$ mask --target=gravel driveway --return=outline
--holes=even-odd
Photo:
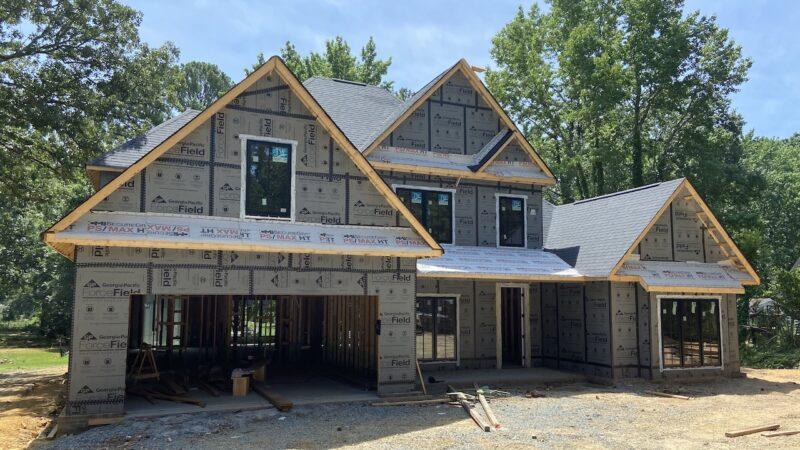
[[[750,370],[747,378],[679,386],[680,391],[693,399],[683,400],[647,396],[644,391],[663,387],[643,382],[631,382],[610,386],[575,384],[544,389],[545,398],[525,398],[523,387],[510,390],[513,396],[490,400],[496,415],[503,425],[501,429],[488,433],[482,432],[460,407],[447,405],[375,407],[364,404],[334,404],[298,407],[287,414],[272,409],[234,413],[201,413],[123,422],[112,426],[99,427],[78,435],[63,437],[44,446],[55,448],[328,448],[332,447],[407,448],[638,448],[761,448],[767,446],[782,448],[800,448],[800,435],[770,438],[754,435],[731,439],[723,436],[725,431],[776,422],[782,425],[781,429],[800,429],[800,370]]]

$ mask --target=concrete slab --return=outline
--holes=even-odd
[[[505,386],[535,386],[556,385],[587,381],[587,377],[581,374],[556,370],[542,367],[529,368],[485,369],[444,370],[430,371],[423,370],[423,375],[429,392],[444,392],[449,384],[457,388],[472,388],[474,382],[482,386],[487,385],[493,388]],[[433,376],[438,383],[428,383],[429,376]]]
[[[218,397],[214,397],[199,389],[191,389],[188,394],[190,398],[205,401],[206,407],[199,407],[194,405],[160,400],[155,400],[155,404],[151,404],[143,398],[134,396],[128,396],[125,403],[126,417],[156,417],[168,415],[202,412],[231,411],[241,411],[268,408],[274,408],[269,402],[259,395],[252,391],[243,397],[234,397],[228,393]],[[328,403],[353,402],[370,402],[380,400],[375,391],[369,391],[332,379],[320,376],[309,376],[299,381],[267,384],[296,405],[304,405]]]

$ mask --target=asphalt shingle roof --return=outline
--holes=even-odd
[[[360,150],[366,148],[374,139],[376,129],[383,130],[382,124],[399,110],[403,108],[404,102],[397,98],[393,94],[383,87],[349,81],[319,77],[311,77],[303,83],[306,88],[354,145]]]
[[[646,227],[660,209],[685,179],[682,178],[628,190],[558,206],[545,202],[543,209],[544,231],[544,248],[553,251],[585,276],[608,276],[611,270]]]
[[[118,146],[109,152],[89,162],[88,165],[93,166],[113,167],[115,168],[126,169],[137,161],[143,156],[152,150],[193,119],[200,111],[189,109],[166,121],[148,130],[145,134],[132,139]]]

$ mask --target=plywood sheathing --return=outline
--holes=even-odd
[[[657,234],[662,234],[665,223],[664,215],[666,214],[674,220],[674,215],[671,209],[676,200],[683,202],[680,208],[684,211],[693,209],[696,204],[695,215],[704,225],[704,234],[709,235],[716,234],[720,240],[715,240],[720,246],[728,251],[734,263],[749,274],[751,278],[746,280],[742,280],[742,285],[756,285],[760,283],[760,278],[708,207],[688,180],[684,179],[676,188],[668,200],[659,210],[612,269],[608,279],[622,281],[616,275],[623,263],[633,255],[639,253],[639,246],[646,236],[655,229]],[[694,254],[696,242],[692,244],[697,238],[685,233],[681,238],[681,251],[676,255],[671,255],[671,260],[681,260],[676,258]],[[673,231],[670,244],[674,247],[676,238]],[[713,232],[706,232],[707,224],[711,224]],[[705,252],[698,250],[697,254],[705,258]]]
[[[70,212],[45,232],[43,238],[47,242],[49,233],[63,230],[126,182],[172,148],[179,142],[197,129],[210,121],[216,113],[231,103],[249,87],[261,78],[274,70],[289,86],[299,99],[315,116],[362,172],[386,199],[420,235],[432,249],[441,252],[441,248],[385,183],[365,159],[339,129],[278,57],[273,57],[172,135],[125,170],[117,177],[104,186],[83,203]]]
[[[415,99],[408,104],[403,112],[392,119],[384,130],[377,135],[371,144],[364,149],[364,155],[368,155],[386,141],[393,132],[416,113],[429,99],[437,100],[436,96],[446,82],[456,76],[462,76],[473,90],[478,94],[479,101],[488,106],[498,117],[501,123],[513,131],[513,137],[529,155],[547,177],[542,184],[555,184],[555,178],[549,168],[524,137],[517,127],[463,58],[438,78],[435,82],[430,84],[417,94]],[[444,108],[450,106],[440,101],[437,107]],[[403,166],[403,170],[412,170],[415,168]],[[384,169],[392,170],[391,166]],[[493,136],[487,136],[487,141]],[[401,170],[398,166],[394,170]],[[457,174],[448,174],[453,177]]]

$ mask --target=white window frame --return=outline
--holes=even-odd
[[[460,306],[461,294],[456,294],[434,293],[430,294],[422,293],[417,293],[415,298],[414,307],[414,326],[416,327],[416,302],[419,297],[434,297],[455,298],[456,316],[456,360],[450,360],[419,361],[420,365],[449,364],[453,364],[457,367],[460,367],[460,352],[461,348],[460,329]],[[414,352],[416,356],[416,329],[415,330]]]
[[[496,201],[496,248],[507,248],[524,249],[528,248],[528,216],[529,212],[527,206],[528,196],[526,195],[517,194],[495,193]],[[523,232],[524,242],[522,247],[500,245],[500,216],[499,201],[501,197],[514,198],[518,198],[523,199],[523,220],[524,218]]]
[[[449,188],[441,188],[424,186],[401,184],[392,184],[392,189],[395,194],[397,194],[397,189],[401,188],[404,189],[409,189],[451,193],[451,215],[452,213],[451,222],[451,243],[447,244],[443,243],[438,243],[444,247],[455,246],[456,230],[456,217],[455,213],[456,195],[457,190]]]
[[[239,134],[241,148],[240,152],[241,156],[241,176],[240,205],[240,211],[239,218],[244,219],[273,220],[295,222],[296,198],[296,153],[298,141],[294,140],[283,139],[266,136]],[[250,140],[280,144],[287,144],[291,146],[291,159],[290,163],[291,167],[290,194],[290,217],[256,216],[246,215],[246,210],[245,205],[246,201],[247,179],[247,144]]]
[[[725,367],[725,341],[723,337],[727,335],[727,325],[722,319],[723,295],[678,295],[660,294],[656,296],[657,316],[657,322],[659,366],[660,372],[709,370],[718,370],[723,371]],[[661,299],[680,299],[717,300],[719,319],[720,361],[720,365],[716,366],[683,367],[671,368],[665,368],[663,358],[663,337],[661,315]],[[723,326],[726,327],[723,333]]]

